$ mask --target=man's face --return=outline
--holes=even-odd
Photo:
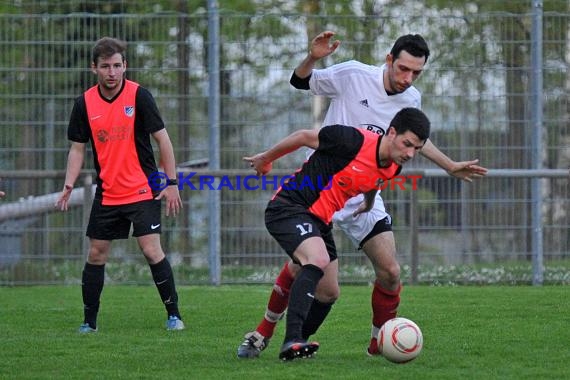
[[[390,140],[391,140],[389,156],[392,161],[399,165],[403,165],[414,157],[424,145],[425,141],[419,139],[417,135],[411,131],[407,131],[402,134],[398,135],[393,127],[389,131]]]
[[[412,85],[412,83],[416,80],[423,70],[425,63],[425,57],[416,57],[403,50],[396,59],[389,53],[386,59],[387,67],[386,73],[387,77],[385,81],[386,91],[392,93],[399,93],[403,92]]]
[[[121,88],[122,82],[126,68],[126,62],[124,62],[120,53],[117,53],[112,56],[107,58],[99,58],[97,63],[92,65],[92,70],[97,76],[98,82],[103,93],[116,93]]]

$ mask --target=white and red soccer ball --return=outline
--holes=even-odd
[[[378,337],[378,347],[381,354],[388,360],[395,363],[406,363],[416,358],[421,352],[423,345],[423,336],[421,331],[417,324],[406,318],[398,317],[388,320],[381,328]]]

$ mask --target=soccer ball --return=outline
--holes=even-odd
[[[395,363],[406,363],[416,358],[421,352],[423,345],[423,336],[421,331],[417,324],[410,320],[402,317],[397,317],[387,321],[380,329],[377,342],[380,353],[388,360]]]

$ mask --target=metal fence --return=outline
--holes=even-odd
[[[352,58],[380,65],[398,34],[422,33],[433,52],[416,86],[423,92],[423,107],[434,125],[432,140],[443,151],[456,160],[476,158],[492,170],[489,177],[469,185],[442,174],[426,159],[418,157],[407,170],[423,174],[417,191],[389,188],[382,193],[392,217],[404,281],[422,283],[532,283],[536,260],[536,235],[540,235],[540,267],[545,283],[570,283],[570,258],[568,172],[570,164],[569,96],[570,90],[569,10],[540,13],[540,61],[533,58],[537,14],[529,4],[527,13],[458,13],[452,10],[400,12],[395,7],[382,15],[353,17],[309,16],[294,14],[245,14],[220,12],[218,34],[212,33],[211,14],[198,10],[193,13],[170,12],[137,14],[0,14],[0,114],[0,188],[8,193],[0,203],[0,285],[78,283],[86,252],[84,235],[92,171],[91,157],[86,157],[85,192],[75,190],[74,208],[64,215],[51,207],[62,186],[68,145],[66,130],[73,99],[94,82],[89,67],[90,48],[97,38],[110,34],[129,41],[128,76],[151,90],[157,101],[174,144],[180,170],[216,177],[226,174],[236,185],[248,174],[241,157],[266,148],[294,130],[310,127],[320,121],[323,101],[288,86],[289,75],[305,55],[309,39],[320,30],[335,30],[343,45],[322,63],[328,65]],[[227,185],[220,190],[183,189],[184,213],[176,219],[164,219],[163,243],[180,284],[239,283],[271,282],[286,256],[263,228],[263,210],[272,190],[236,190]],[[114,241],[112,257],[107,267],[108,281],[120,283],[150,281],[150,274],[134,240]],[[367,259],[338,231],[336,238],[340,253],[341,282],[369,282],[374,276]],[[300,165],[301,152],[278,162],[277,173],[287,173]],[[540,138],[536,148],[536,103],[541,104]],[[218,98],[219,123],[212,124],[212,100]],[[215,226],[211,221],[212,200],[220,202]],[[213,76],[211,57],[218,50],[219,68]],[[538,199],[540,221],[533,223]],[[217,230],[217,244],[212,243],[212,229]],[[537,71],[542,81],[540,88],[535,87]],[[210,80],[219,77],[218,88]],[[538,184],[538,198],[532,188]],[[211,139],[214,130],[220,139]]]

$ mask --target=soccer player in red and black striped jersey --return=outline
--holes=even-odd
[[[173,146],[153,97],[148,90],[125,78],[127,63],[125,55],[126,42],[113,38],[105,37],[96,42],[92,51],[91,71],[97,76],[97,84],[90,88],[75,100],[68,128],[68,138],[71,142],[68,158],[64,188],[56,204],[62,211],[67,210],[72,190],[83,165],[87,142],[91,142],[97,178],[97,186],[86,234],[89,238],[90,246],[82,274],[82,292],[84,307],[84,320],[79,330],[80,334],[97,332],[97,318],[104,281],[104,273],[113,240],[128,238],[131,226],[135,237],[150,267],[154,281],[167,313],[166,329],[171,330],[181,330],[185,328],[178,307],[178,299],[172,269],[161,246],[161,199],[166,201],[166,216],[176,216],[182,207],[182,203],[176,181],[172,179],[160,193],[150,186],[149,177],[158,170],[155,162],[150,137],[156,142],[160,152],[160,164],[168,178],[176,178]]]
[[[362,128],[382,135],[386,133],[390,121],[399,110],[406,107],[421,108],[421,93],[413,84],[423,71],[430,53],[427,43],[420,35],[403,35],[396,40],[382,66],[375,66],[352,60],[319,69],[315,68],[317,62],[333,53],[341,43],[333,40],[334,32],[326,31],[316,36],[311,42],[307,55],[292,73],[290,83],[294,87],[331,100],[322,125],[344,125]],[[376,336],[384,322],[396,316],[400,301],[401,284],[400,271],[392,225],[392,220],[378,191],[373,209],[356,217],[352,215],[362,201],[364,195],[360,194],[346,202],[345,206],[334,214],[333,224],[353,242],[355,248],[362,251],[370,260],[375,274],[371,297],[372,315],[369,343],[366,352],[370,355],[379,355]],[[275,281],[263,316],[254,331],[247,332],[237,351],[237,356],[241,358],[255,358],[267,347],[278,322],[285,313],[291,284],[300,268],[290,259],[282,268]],[[330,269],[317,288],[314,301],[304,327],[305,336],[314,335],[327,316],[340,294],[337,271]],[[441,152],[429,138],[420,153],[452,176],[470,182],[474,179],[486,175],[487,169],[478,165],[478,160],[456,161]],[[338,265],[334,261],[331,266]]]
[[[430,122],[423,112],[416,108],[407,107],[401,110],[394,116],[384,137],[371,131],[339,125],[327,126],[319,130],[301,130],[293,133],[265,152],[244,159],[255,169],[258,175],[264,175],[271,171],[273,161],[303,146],[316,150],[303,165],[276,193],[269,202],[265,212],[265,222],[267,229],[294,262],[302,267],[290,287],[289,302],[286,317],[286,334],[278,358],[285,360],[312,356],[319,348],[319,343],[307,341],[303,332],[304,324],[314,299],[317,284],[326,273],[329,264],[337,259],[337,255],[332,230],[333,214],[344,207],[347,200],[364,193],[364,199],[353,215],[369,211],[373,205],[376,194],[381,184],[396,176],[404,163],[412,159],[427,141],[430,131]]]

